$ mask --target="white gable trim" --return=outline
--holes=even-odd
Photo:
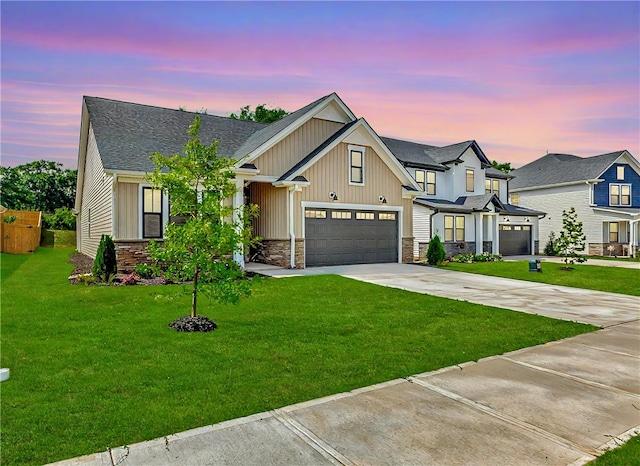
[[[601,176],[615,164],[617,163],[626,162],[632,167],[636,173],[640,175],[640,162],[633,157],[627,150],[624,150],[622,154],[615,160],[604,169],[600,175]]]
[[[255,160],[266,151],[274,146],[283,140],[301,126],[315,116],[319,114],[332,103],[337,104],[350,120],[348,121],[355,121],[356,117],[336,93],[332,93],[316,105],[316,106],[305,113],[274,136],[244,157],[236,163],[236,168],[244,164],[249,163]]]
[[[345,142],[352,142],[350,136],[356,132],[359,128],[362,128],[368,133],[369,141],[358,139],[363,143],[359,145],[365,145],[373,148],[398,179],[405,185],[413,187],[417,191],[421,191],[413,178],[399,162],[365,120],[361,118],[350,128],[338,138],[333,141],[326,147],[303,165],[299,166],[296,171],[289,175],[290,179],[300,175],[317,162],[339,144]]]

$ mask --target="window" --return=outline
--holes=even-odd
[[[447,242],[460,241],[464,241],[465,237],[465,216],[448,216],[448,215],[444,217],[444,241]]]
[[[511,194],[511,198],[510,203],[515,206],[519,206],[519,194],[514,194]]]
[[[466,172],[466,191],[469,192],[473,192],[474,190],[474,170],[472,169],[467,169]]]
[[[356,219],[359,220],[374,220],[375,218],[375,214],[372,212],[356,212]]]
[[[617,243],[619,238],[619,223],[617,222],[610,222],[609,225],[609,242],[613,243]]]
[[[499,197],[500,181],[497,179],[485,179],[485,194],[494,193]]]
[[[351,219],[351,212],[349,211],[332,211],[330,216],[334,219]]]
[[[429,195],[435,195],[436,193],[436,173],[434,172],[427,172],[427,180],[426,193]]]
[[[162,190],[145,187],[143,191],[143,238],[162,238]]]
[[[416,170],[415,173],[415,179],[417,184],[420,188],[421,191],[425,191],[426,177],[425,171],[423,170]]]
[[[617,179],[620,180],[624,180],[624,176],[625,168],[623,165],[618,165],[616,171],[617,169]]]
[[[349,150],[350,170],[350,176],[349,180],[350,184],[364,185],[364,148],[351,148],[351,146]]]
[[[610,205],[618,205],[627,206],[631,205],[631,185],[610,184]]]
[[[305,217],[308,218],[326,219],[326,211],[322,210],[306,210],[305,213]]]
[[[456,216],[455,221],[456,219],[456,226],[455,231],[456,241],[464,241],[465,237],[465,218],[462,216]]]
[[[394,213],[379,213],[379,217],[378,215],[379,220],[395,220],[396,218],[396,214]]]

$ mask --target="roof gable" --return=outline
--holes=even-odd
[[[513,172],[514,178],[509,187],[513,190],[524,189],[570,183],[577,183],[585,181],[598,179],[607,169],[621,157],[624,156],[638,167],[638,163],[627,151],[625,150],[584,158],[569,154],[548,154],[518,169]]]

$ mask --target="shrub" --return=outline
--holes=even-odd
[[[117,267],[115,245],[112,239],[109,235],[102,235],[94,262],[93,269],[93,276],[102,281],[109,282],[113,279],[117,271]]]
[[[147,264],[142,263],[136,265],[134,271],[137,276],[141,278],[148,279],[152,278],[155,276],[154,272],[153,267]]]
[[[57,208],[53,214],[43,214],[43,225],[45,229],[62,230],[76,230],[76,218],[70,208],[66,207]]]
[[[555,256],[556,254],[556,238],[555,234],[552,230],[549,235],[548,240],[545,246],[543,251],[544,255],[549,256]]]
[[[436,265],[440,263],[444,260],[446,254],[444,248],[438,235],[436,234],[429,243],[428,249],[426,254],[427,262],[431,265]]]
[[[124,275],[121,280],[121,284],[127,286],[134,285],[138,283],[139,278],[135,272],[132,272],[134,273]]]

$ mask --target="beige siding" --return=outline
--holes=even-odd
[[[367,147],[365,151],[365,186],[359,186],[349,185],[348,173],[349,169],[349,163],[348,144],[342,142],[328,153],[320,160],[303,173],[304,177],[311,182],[310,186],[302,189],[295,197],[295,214],[296,236],[301,238],[302,230],[302,212],[299,207],[301,201],[322,202],[330,202],[328,192],[337,192],[339,199],[339,204],[353,204],[382,205],[379,201],[379,196],[384,195],[387,200],[386,206],[403,206],[403,237],[412,237],[412,200],[402,198],[402,184],[371,147]]]
[[[105,175],[98,150],[92,126],[90,125],[85,166],[81,213],[80,218],[81,252],[93,258],[96,253],[102,234],[112,235],[112,177]]]
[[[139,184],[135,183],[119,183],[116,192],[116,210],[117,214],[116,233],[115,237],[118,239],[137,239],[141,237],[139,231]]]
[[[254,163],[262,175],[279,177],[287,171],[321,144],[333,134],[341,128],[344,124],[325,120],[313,118],[255,160]]]
[[[254,234],[267,239],[285,239],[289,237],[287,211],[288,205],[287,200],[288,192],[287,188],[275,188],[269,183],[252,183],[249,185],[250,191],[250,201],[260,207],[260,214],[253,224],[253,230]]]

